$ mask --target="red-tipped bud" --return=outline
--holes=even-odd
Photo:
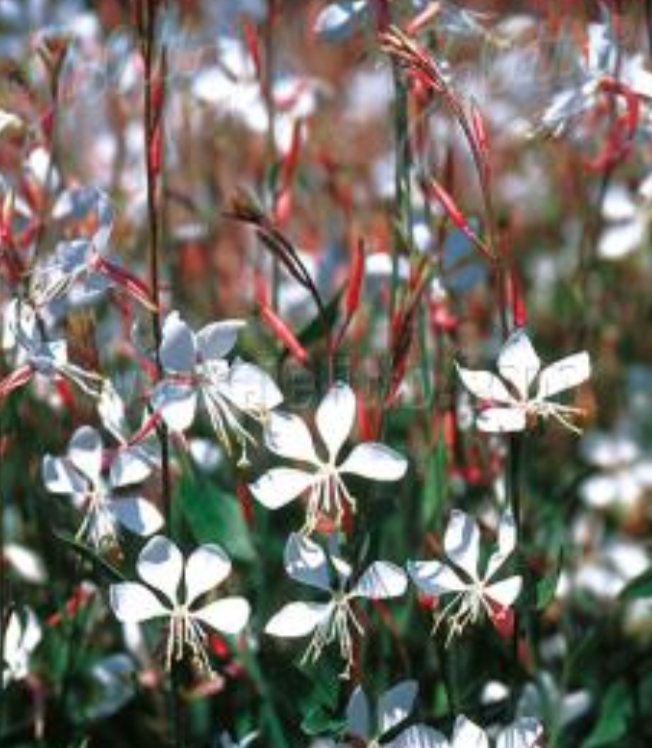
[[[475,233],[471,228],[467,219],[450,194],[443,186],[433,179],[428,186],[428,193],[438,201],[453,224],[486,255],[490,255],[489,251],[486,246]]]
[[[250,57],[253,63],[257,79],[262,80],[262,66],[260,48],[258,36],[256,29],[253,24],[246,20],[243,20],[241,28],[243,38]]]
[[[33,369],[29,364],[25,364],[14,371],[4,379],[0,381],[0,402],[13,391],[25,385],[31,380],[33,373]]]
[[[440,2],[431,2],[419,13],[410,21],[406,29],[406,33],[411,36],[415,35],[434,20],[439,15],[441,8]]]
[[[157,122],[157,123],[153,130],[148,146],[149,151],[148,156],[149,167],[153,176],[157,176],[161,173],[163,153],[163,130],[161,122]]]
[[[275,222],[279,226],[285,226],[291,217],[293,206],[293,198],[291,190],[289,187],[284,187],[276,197],[273,214]]]
[[[359,240],[352,258],[345,305],[346,314],[349,319],[352,317],[359,307],[364,277],[365,259],[364,244],[363,240]]]
[[[110,262],[97,252],[92,257],[89,264],[91,269],[103,275],[118,286],[122,288],[133,298],[151,311],[155,311],[157,307],[156,301],[153,299],[149,289],[144,282],[128,271]]]
[[[307,351],[301,344],[288,326],[274,310],[269,305],[265,304],[260,306],[260,311],[261,319],[274,335],[299,363],[306,365],[309,358]]]
[[[512,269],[508,277],[508,297],[511,305],[513,322],[514,326],[518,328],[525,327],[527,323],[527,311],[521,283],[516,270]]]

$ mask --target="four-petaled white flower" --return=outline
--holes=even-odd
[[[549,400],[556,395],[579,385],[587,380],[592,372],[588,353],[582,352],[566,357],[542,369],[540,361],[525,331],[518,328],[509,338],[502,349],[497,362],[499,377],[488,371],[473,371],[457,365],[457,370],[464,385],[473,395],[490,405],[479,414],[476,423],[480,430],[490,432],[510,432],[521,431],[536,422],[537,417],[545,419],[552,417],[574,432],[580,433],[580,429],[569,419],[583,415],[582,409]],[[538,378],[538,388],[534,397],[530,396],[530,389]]]
[[[3,660],[2,679],[0,683],[3,687],[14,681],[22,680],[29,675],[29,660],[33,651],[38,645],[42,638],[41,628],[35,615],[30,608],[25,608],[22,616],[16,611],[11,612],[6,628],[3,633]]]
[[[239,634],[248,622],[250,611],[249,603],[242,597],[227,597],[198,606],[197,602],[226,579],[231,571],[231,560],[217,544],[205,544],[194,550],[185,561],[178,547],[165,536],[159,535],[150,539],[140,552],[137,562],[137,570],[140,577],[150,587],[138,582],[123,582],[111,585],[109,592],[111,606],[116,616],[121,622],[131,624],[161,618],[169,618],[166,652],[166,665],[169,670],[174,660],[180,661],[188,649],[199,669],[208,674],[212,673],[206,649],[207,636],[203,626],[228,635]],[[178,594],[182,579],[184,590],[182,597]],[[150,588],[155,589],[164,599],[164,603]]]
[[[141,455],[129,448],[119,450],[110,465],[108,481],[104,479],[104,453],[101,437],[93,427],[83,426],[76,430],[72,437],[65,457],[44,456],[42,467],[43,480],[47,489],[52,493],[72,496],[75,505],[84,512],[84,519],[77,533],[77,538],[88,538],[95,547],[116,542],[116,523],[141,536],[152,535],[162,527],[163,519],[157,508],[150,502],[140,496],[120,496],[116,491],[141,483],[150,476],[151,468]]]
[[[355,475],[378,481],[395,481],[403,476],[407,468],[407,460],[391,448],[378,443],[368,442],[357,445],[343,462],[337,463],[338,456],[353,427],[356,409],[355,395],[348,385],[338,382],[327,393],[316,411],[316,426],[327,453],[326,459],[321,459],[317,454],[311,434],[302,419],[292,414],[278,412],[272,413],[265,427],[265,442],[270,451],[282,457],[306,463],[306,468],[276,467],[263,474],[250,488],[255,498],[268,508],[275,509],[285,505],[309,490],[306,522],[302,532],[309,534],[315,529],[320,514],[333,515],[340,526],[346,504],[354,511],[356,505],[343,480],[342,475]]]
[[[377,700],[373,716],[369,700],[361,687],[356,687],[349,700],[346,711],[346,724],[343,741],[337,743],[337,748],[350,748],[354,746],[378,746],[382,744],[388,748],[426,748],[430,745],[429,738],[436,733],[430,728],[421,724],[414,724],[397,732],[413,711],[418,690],[418,684],[414,681],[403,681],[382,694]],[[386,737],[390,732],[394,736],[387,742]]]
[[[315,662],[325,646],[337,640],[346,667],[342,677],[347,677],[353,662],[353,643],[351,627],[361,636],[364,631],[353,610],[352,603],[357,599],[379,600],[400,597],[407,587],[407,577],[401,568],[389,562],[379,561],[373,563],[353,582],[351,566],[336,553],[327,554],[319,545],[303,535],[293,533],[286,544],[284,561],[286,570],[290,578],[330,594],[330,599],[325,602],[293,602],[286,605],[272,617],[265,628],[265,632],[274,636],[289,638],[301,638],[313,633],[312,638],[301,662]]]
[[[156,387],[153,398],[154,405],[170,429],[175,432],[185,432],[194,421],[198,398],[201,398],[217,436],[229,454],[232,450],[231,437],[235,438],[242,450],[241,461],[246,462],[246,443],[255,444],[255,439],[239,421],[243,413],[263,421],[267,418],[268,412],[282,402],[282,395],[270,376],[257,366],[239,360],[229,363],[226,358],[236,343],[238,333],[246,324],[240,320],[227,320],[209,324],[195,334],[176,312],[171,312],[164,321],[160,360],[167,378]]]
[[[499,581],[492,581],[516,547],[516,532],[513,518],[510,511],[504,513],[498,526],[498,548],[489,556],[484,573],[479,571],[480,551],[480,531],[475,519],[461,511],[453,510],[444,537],[445,554],[455,568],[438,561],[408,562],[408,572],[420,591],[428,596],[453,595],[452,599],[436,615],[434,632],[448,616],[448,644],[454,635],[462,633],[467,624],[475,624],[484,611],[499,629],[506,620],[509,609],[519,595],[522,585],[522,577],[515,575]]]

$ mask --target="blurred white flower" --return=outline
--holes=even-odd
[[[22,680],[29,675],[29,658],[42,639],[41,627],[33,611],[26,607],[20,615],[16,610],[11,613],[6,628],[3,633],[3,653],[2,686],[4,687],[12,681]]]
[[[595,509],[606,509],[613,508],[627,511],[633,509],[646,493],[652,489],[652,457],[646,457],[634,439],[625,433],[607,433],[597,432],[586,436],[581,445],[582,456],[586,462],[598,468],[600,472],[587,478],[580,486],[580,495],[585,503]]]
[[[240,633],[248,622],[250,611],[249,603],[243,597],[226,597],[196,607],[197,602],[224,581],[231,573],[231,560],[217,544],[206,544],[195,549],[185,561],[179,549],[169,538],[159,535],[150,539],[140,552],[137,563],[138,574],[147,585],[137,582],[124,582],[111,585],[109,592],[110,604],[115,615],[122,623],[138,623],[159,618],[169,618],[166,653],[166,665],[169,670],[174,660],[182,660],[187,649],[200,669],[207,674],[212,673],[206,649],[207,634],[202,627],[206,626],[218,632],[232,635]],[[183,577],[183,597],[178,592]]]
[[[375,442],[368,442],[357,445],[343,462],[338,463],[338,456],[353,427],[356,411],[355,394],[347,384],[337,382],[326,394],[316,412],[316,425],[321,441],[326,447],[327,457],[324,461],[317,454],[311,434],[303,420],[296,415],[278,412],[271,414],[265,426],[265,444],[274,454],[307,464],[307,468],[276,467],[263,474],[250,488],[255,498],[267,508],[276,509],[283,506],[309,491],[307,514],[303,532],[309,534],[316,528],[320,514],[333,515],[339,527],[343,518],[346,504],[354,512],[357,504],[344,483],[342,475],[354,475],[377,481],[396,481],[403,477],[407,468],[407,460],[391,448]]]
[[[391,563],[382,561],[374,562],[354,581],[352,568],[335,552],[328,554],[317,544],[305,536],[293,533],[289,538],[285,548],[284,561],[287,574],[297,581],[329,594],[330,600],[323,602],[294,602],[287,604],[269,620],[264,631],[273,636],[288,638],[301,638],[313,634],[301,662],[316,662],[324,647],[337,640],[340,652],[347,665],[342,677],[348,677],[353,661],[353,641],[351,629],[363,636],[364,629],[355,614],[351,603],[358,599],[378,600],[399,597],[404,593],[407,586],[407,578],[402,569]]]
[[[551,417],[575,433],[580,433],[580,429],[572,422],[571,418],[583,415],[582,409],[550,401],[551,398],[566,390],[576,387],[586,381],[592,372],[588,353],[583,352],[566,357],[541,369],[541,363],[524,329],[516,329],[505,343],[498,358],[497,365],[500,377],[488,371],[478,371],[467,369],[457,364],[457,371],[465,387],[476,397],[490,405],[480,413],[476,420],[476,425],[480,430],[490,432],[507,432],[522,431],[535,423],[538,418],[547,419]],[[536,379],[538,383],[536,394],[532,397],[529,392]]]

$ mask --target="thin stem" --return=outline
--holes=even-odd
[[[510,436],[509,445],[507,477],[507,498],[510,505],[515,527],[515,537],[516,556],[518,564],[518,572],[523,574],[522,554],[520,548],[520,544],[522,536],[522,506],[521,483],[522,450],[523,446],[521,434],[514,434]],[[522,616],[518,605],[514,605],[514,628],[512,642],[512,654],[514,663],[513,684],[511,691],[512,706],[515,710],[516,686],[518,681],[520,634]]]
[[[162,333],[160,303],[160,239],[159,206],[158,202],[160,175],[160,166],[155,160],[160,157],[156,154],[156,139],[161,137],[160,132],[163,116],[163,98],[165,50],[162,50],[159,64],[157,84],[161,86],[161,101],[155,101],[153,95],[155,82],[156,44],[155,36],[157,0],[147,0],[146,13],[142,15],[142,3],[140,16],[142,49],[145,72],[144,101],[144,143],[146,156],[147,202],[148,228],[149,237],[148,252],[149,283],[155,306],[151,313],[151,322],[158,379],[162,378],[164,374],[160,358],[160,348],[162,340]],[[161,451],[161,473],[164,513],[169,525],[171,518],[171,489],[169,443],[169,435],[166,425],[162,422],[156,427]]]

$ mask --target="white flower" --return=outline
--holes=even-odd
[[[118,490],[141,483],[150,476],[151,468],[137,453],[130,449],[120,449],[110,464],[108,482],[103,479],[104,451],[99,433],[91,427],[83,426],[76,430],[70,441],[66,457],[44,456],[42,470],[44,483],[49,491],[56,494],[71,495],[76,506],[85,512],[84,520],[77,533],[78,538],[88,537],[94,546],[98,547],[116,540],[116,521],[137,535],[148,536],[159,530],[163,524],[163,519],[157,508],[150,502],[138,496],[118,496],[113,494]]]
[[[431,729],[425,742],[416,744],[420,748],[489,748],[490,742],[486,732],[462,714],[456,719],[450,743],[441,733]],[[543,733],[541,725],[533,718],[521,718],[499,732],[495,741],[496,748],[534,748],[538,745]],[[397,748],[412,748],[415,744],[402,741]]]
[[[67,343],[65,339],[49,340],[46,334],[44,323],[38,317],[35,311],[28,303],[12,300],[5,309],[5,323],[7,327],[7,337],[15,349],[15,359],[16,369],[0,383],[0,400],[14,389],[28,383],[35,372],[49,378],[60,376],[72,382],[92,397],[98,397],[101,390],[102,378],[97,374],[88,371],[68,361]]]
[[[444,537],[444,551],[452,566],[436,561],[408,562],[408,573],[422,593],[429,596],[453,595],[452,598],[436,616],[434,632],[443,620],[449,616],[447,644],[456,634],[461,634],[467,625],[476,623],[484,611],[496,626],[503,621],[508,610],[519,594],[522,586],[522,577],[514,575],[499,581],[492,581],[516,547],[516,534],[514,521],[510,511],[504,513],[498,526],[498,546],[488,559],[484,573],[479,571],[480,551],[480,531],[475,519],[461,511],[453,510]]]
[[[539,417],[545,419],[552,417],[574,432],[581,432],[569,419],[584,414],[581,409],[549,400],[557,394],[580,385],[590,377],[591,369],[588,353],[582,352],[564,358],[542,369],[540,361],[525,331],[519,329],[513,332],[501,350],[497,364],[500,378],[489,371],[473,371],[457,365],[459,375],[464,385],[474,396],[491,405],[480,413],[476,422],[480,430],[490,432],[511,432],[524,430]],[[537,379],[538,387],[535,395],[530,397],[530,389]]]
[[[582,455],[587,462],[600,469],[600,472],[587,478],[580,486],[580,496],[587,505],[596,509],[605,509],[614,508],[631,512],[642,498],[652,487],[652,458],[643,454],[635,440],[625,433],[617,433],[613,434],[596,432],[585,439],[582,444]]]
[[[35,615],[31,609],[25,608],[24,613],[21,617],[17,611],[13,611],[10,616],[5,630],[3,634],[3,654],[4,658],[1,683],[4,688],[9,682],[25,679],[29,673],[29,658],[42,639],[41,628]]]
[[[243,597],[226,597],[196,607],[197,601],[224,581],[231,572],[231,561],[223,550],[216,544],[205,544],[194,550],[185,561],[178,547],[166,537],[159,535],[150,539],[140,552],[137,563],[138,574],[149,587],[138,582],[125,582],[111,585],[109,592],[111,606],[116,617],[123,623],[139,623],[158,618],[169,618],[166,654],[166,666],[170,670],[173,660],[181,660],[187,648],[198,666],[207,674],[211,669],[205,646],[207,636],[203,625],[225,634],[239,634],[249,620],[250,605]],[[183,577],[183,596],[179,597],[179,588]],[[154,594],[150,588],[154,588],[159,595]]]
[[[426,725],[411,725],[397,733],[397,729],[405,722],[413,711],[419,685],[414,681],[403,681],[380,696],[377,701],[373,720],[369,700],[360,686],[354,690],[348,703],[346,712],[347,724],[345,731],[346,741],[338,744],[338,748],[348,748],[352,745],[378,746],[380,744],[389,748],[426,748],[437,745],[436,738],[440,735]],[[388,741],[382,739],[391,732],[394,737]]]
[[[373,563],[353,582],[351,567],[335,553],[327,554],[319,545],[302,535],[293,533],[289,538],[285,548],[284,563],[287,574],[295,580],[329,594],[330,598],[327,602],[293,602],[286,605],[272,617],[265,628],[265,632],[274,636],[289,638],[300,638],[313,634],[309,645],[302,659],[302,663],[308,661],[315,662],[325,646],[338,640],[341,655],[347,664],[343,676],[347,678],[353,659],[352,627],[360,636],[365,631],[356,617],[352,605],[356,599],[378,600],[399,597],[406,591],[407,579],[404,571],[390,562],[378,561]]]
[[[103,658],[92,667],[91,676],[97,688],[91,697],[90,705],[85,710],[87,719],[103,719],[117,712],[134,697],[136,690],[136,665],[133,659],[124,653],[116,653]]]
[[[232,452],[231,437],[235,437],[243,451],[241,460],[246,461],[245,449],[247,442],[255,444],[255,440],[239,421],[242,412],[264,421],[270,410],[281,403],[282,395],[270,377],[257,366],[237,360],[230,364],[225,358],[235,345],[238,333],[246,324],[241,320],[228,320],[209,324],[195,334],[177,313],[173,312],[166,318],[163,328],[163,338],[160,350],[160,359],[167,376],[156,388],[153,398],[154,405],[173,432],[185,432],[194,421],[198,397],[202,400],[214,430],[228,453]]]
[[[356,505],[343,480],[341,475],[355,475],[378,481],[395,481],[403,476],[407,468],[407,460],[392,449],[381,444],[370,442],[357,445],[343,462],[338,463],[338,455],[353,427],[356,409],[355,395],[348,385],[338,382],[327,393],[316,412],[316,426],[327,453],[325,461],[317,455],[311,434],[302,419],[294,415],[279,412],[271,414],[265,428],[265,443],[270,450],[279,456],[307,463],[307,468],[276,467],[263,474],[250,488],[255,498],[268,508],[276,509],[296,499],[305,492],[309,491],[306,523],[303,531],[309,534],[315,529],[320,513],[334,515],[339,526],[343,517],[345,503],[354,511]]]

